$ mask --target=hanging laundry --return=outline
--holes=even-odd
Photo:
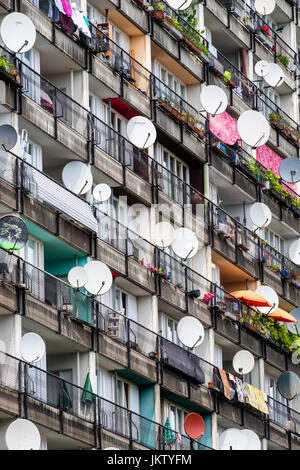
[[[62,4],[62,0],[55,0],[55,5],[59,11],[60,12],[64,14],[65,14],[65,12]],[[48,3],[52,3],[51,1]]]
[[[72,17],[72,8],[70,3],[69,3],[65,0],[61,0],[62,5],[65,15],[70,18]]]
[[[224,392],[225,397],[230,400],[232,399],[231,394],[231,389],[230,385],[228,381],[226,372],[222,369],[218,368],[219,373],[222,381]]]
[[[71,18],[65,15],[66,14],[59,13],[60,17],[61,27],[65,32],[72,35],[76,30],[76,27],[73,22]]]
[[[78,28],[79,31],[88,37],[91,38],[91,32],[90,34],[88,19],[86,23],[84,15],[78,10],[76,6],[72,7],[72,18],[74,22]]]
[[[238,401],[244,403],[245,399],[245,393],[243,381],[239,378],[235,377],[235,383],[234,381],[237,397]]]
[[[263,413],[268,414],[269,414],[269,411],[264,399],[264,395],[262,391],[247,383],[244,383],[244,387],[246,395],[247,395],[249,400],[249,404]]]
[[[58,22],[59,20],[59,10],[56,5],[49,1],[48,17],[55,22]]]

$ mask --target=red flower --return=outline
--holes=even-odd
[[[261,29],[263,33],[267,36],[269,36],[270,33],[269,26],[265,25],[266,26],[262,26]]]

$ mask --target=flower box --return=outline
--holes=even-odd
[[[252,21],[248,20],[243,22],[245,23],[244,24],[247,29],[252,32],[254,32],[256,28],[255,24]]]
[[[214,73],[219,76],[224,77],[224,68],[222,64],[215,59],[213,59],[213,60],[209,62],[209,69]]]
[[[261,42],[267,47],[270,49],[272,49],[273,45],[273,41],[270,39],[269,38],[263,31],[259,30],[257,31],[256,32],[256,38]]]
[[[165,18],[164,19],[164,26],[169,30],[172,35],[179,39],[182,39],[183,36],[181,32],[171,23]]]
[[[19,75],[17,71],[16,70],[16,74],[13,74],[7,71],[0,67],[0,80],[3,80],[13,85],[14,86],[18,86],[19,84]]]
[[[283,131],[284,130],[284,126],[278,121],[273,119],[270,119],[269,122],[270,125],[274,128],[280,131]]]
[[[164,15],[165,15],[163,10],[160,10],[158,9],[153,11],[153,18],[158,21],[163,22],[164,20]]]
[[[188,39],[184,36],[182,38],[183,42],[187,45],[189,49],[197,55],[201,55],[201,49],[200,49],[196,46]]]

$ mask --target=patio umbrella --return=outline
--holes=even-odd
[[[176,437],[174,433],[171,428],[169,417],[167,417],[165,424],[165,443],[168,445],[170,445],[170,449],[176,440]]]
[[[277,308],[275,311],[267,315],[269,317],[274,319],[278,321],[287,322],[297,322],[297,319],[291,315],[291,314],[284,310],[280,308]]]
[[[88,372],[84,386],[84,389],[82,393],[81,399],[82,403],[86,405],[90,405],[93,401],[93,393],[91,381],[89,372]]]
[[[243,290],[239,291],[235,291],[225,295],[225,299],[235,301],[237,299],[246,304],[250,306],[257,307],[272,307],[272,305],[261,295],[253,291],[249,290]],[[231,297],[235,297],[235,299],[233,298]]]

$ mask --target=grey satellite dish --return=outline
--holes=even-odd
[[[261,15],[267,15],[271,14],[274,10],[276,5],[275,4],[275,0],[255,0],[255,10]]]
[[[192,349],[199,346],[203,342],[205,333],[204,334],[204,329],[202,324],[196,317],[190,316],[185,316],[178,322],[177,329],[177,334],[180,341],[186,346]]]
[[[246,350],[240,350],[234,355],[232,364],[235,371],[240,374],[245,375],[249,373],[254,368],[255,362],[254,356],[248,351]]]
[[[242,113],[238,119],[237,126],[238,132],[241,138],[245,143],[253,148],[256,148],[263,145],[268,141],[270,133],[270,127],[268,122],[263,114],[257,111],[249,110]]]
[[[34,24],[28,16],[21,13],[14,12],[7,15],[3,20],[1,24],[0,31],[2,39],[6,47],[12,51],[16,53],[24,53],[29,51],[33,46],[35,42],[36,38],[36,30]]]
[[[45,354],[45,345],[44,341],[41,336],[35,333],[31,332],[23,335],[21,342],[21,355],[22,359],[30,363],[34,363],[40,361]]]
[[[279,167],[279,173],[281,177],[285,182],[290,183],[296,183],[300,181],[300,161],[298,158],[294,157],[289,157],[291,158],[283,159]]]
[[[296,239],[290,246],[289,249],[289,256],[292,262],[298,265],[300,265],[300,239]]]
[[[68,274],[68,280],[71,286],[78,289],[81,287],[85,286],[88,280],[88,276],[86,271],[83,267],[77,266],[71,269]]]
[[[88,279],[84,287],[90,293],[97,296],[105,294],[111,287],[112,283],[112,274],[110,270],[107,265],[97,260],[93,261],[89,261],[84,267],[87,274]]]
[[[127,134],[128,138],[132,144],[139,148],[144,149],[149,147],[154,144],[157,136],[156,129],[152,122],[149,119],[142,116],[135,116],[128,121],[127,126]]]
[[[184,10],[188,8],[191,5],[192,1],[193,0],[167,0],[167,2],[170,6],[172,8],[175,10]]]
[[[40,450],[41,439],[39,431],[35,424],[30,421],[26,419],[16,419],[7,427],[5,435],[5,443],[8,450]]]
[[[7,124],[5,125],[1,125],[0,128],[0,144],[3,148],[5,150],[11,150],[16,144],[18,140],[18,136],[17,132],[13,126]]]
[[[270,65],[269,63],[263,60],[261,60],[257,62],[255,66],[255,72],[258,76],[263,77],[264,77],[269,73]]]
[[[297,322],[287,322],[286,325],[287,329],[293,334],[297,335],[299,334],[298,329],[298,325],[300,325],[300,308],[298,307],[289,312],[291,315],[297,319]]]
[[[272,218],[272,214],[269,208],[266,204],[257,202],[251,205],[249,214],[252,222],[256,227],[261,229],[267,226],[271,223]]]
[[[26,224],[20,217],[14,216],[4,216],[0,218],[0,248],[9,251],[15,251],[19,250],[24,247],[27,242],[28,238],[28,229]]]
[[[282,396],[288,400],[291,400],[299,394],[300,390],[300,381],[298,376],[294,373],[290,371],[286,371],[286,372],[281,373],[277,381],[277,388],[279,392]]]
[[[228,103],[227,96],[223,89],[217,86],[213,85],[209,85],[204,88],[201,93],[200,98],[201,103],[205,111],[213,115],[213,116],[221,114],[226,110]]]
[[[247,444],[246,439],[246,435],[241,433],[242,432],[238,429],[234,428],[230,428],[225,431],[221,434],[219,446],[219,450],[245,450]]]
[[[62,178],[63,182],[67,189],[68,189],[76,194],[81,195],[85,194],[91,189],[93,181],[93,177],[89,166],[81,162],[77,161],[71,161],[63,167]]]
[[[281,67],[278,64],[272,63],[269,64],[269,69],[268,73],[264,77],[266,82],[272,87],[277,87],[281,85],[283,83],[284,79],[284,72]]]

